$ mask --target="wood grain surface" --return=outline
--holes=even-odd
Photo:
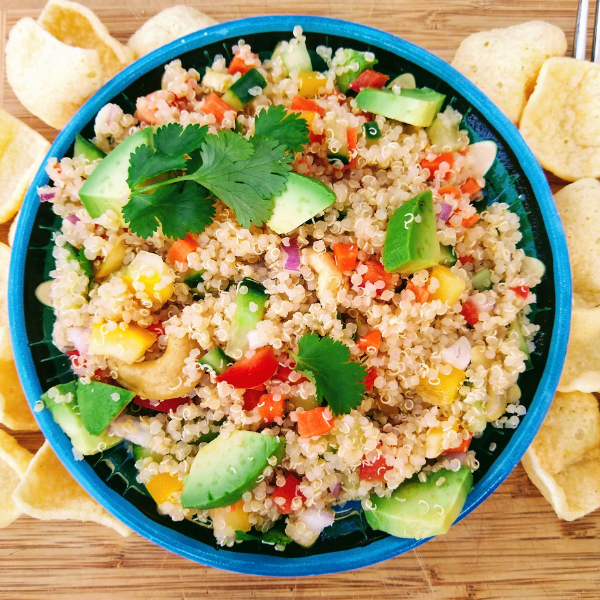
[[[346,574],[308,578],[289,577],[278,579],[241,576],[203,567],[163,550],[135,534],[126,539],[98,525],[72,522],[43,522],[24,517],[0,533],[0,598],[13,600],[100,599],[188,600],[207,597],[213,600],[262,599],[266,600],[326,598],[330,600],[379,599],[456,599],[483,600],[600,599],[600,511],[573,523],[561,522],[518,466],[504,484],[484,503],[451,532],[407,554],[381,564]],[[265,14],[309,14],[338,17],[366,24],[398,35],[450,61],[462,37],[479,30],[511,25],[532,19],[543,19],[562,27],[572,42],[578,0],[432,0],[423,3],[412,0],[305,0],[301,3],[284,0],[203,0],[192,4],[220,21]],[[56,132],[25,111],[5,81],[3,47],[9,29],[23,16],[37,17],[45,0],[0,0],[0,105],[52,140]],[[149,17],[177,0],[80,0],[95,11],[119,40],[124,41]],[[34,451],[43,443],[41,433],[15,434],[22,444]],[[6,241],[8,225],[0,225],[0,240]],[[551,180],[554,190],[562,185],[556,180]]]

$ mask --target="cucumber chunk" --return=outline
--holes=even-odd
[[[198,285],[204,281],[203,276],[205,270],[199,270],[189,269],[185,274],[183,281],[186,285],[192,289],[196,289]]]
[[[215,347],[202,357],[198,362],[204,367],[218,375],[224,372],[228,366],[234,362],[220,347]]]
[[[491,277],[492,273],[489,269],[485,268],[476,272],[472,278],[472,284],[474,288],[481,292],[482,291],[491,289],[492,285]]]
[[[447,246],[440,243],[440,257],[439,264],[449,267],[453,266],[457,261],[457,256],[455,250],[453,246]]]
[[[349,84],[357,78],[364,70],[372,68],[377,62],[372,52],[362,52],[351,49],[339,49],[335,54],[333,61],[333,67],[336,73],[336,83],[339,89],[342,93],[346,93],[349,88]]]
[[[369,122],[364,124],[363,128],[366,139],[371,141],[379,139],[382,135],[379,126],[374,120],[373,122]]]
[[[313,71],[311,58],[307,49],[305,43],[301,42],[292,44],[285,42],[280,42],[276,47],[271,58],[274,59],[280,55],[284,66],[288,73],[294,72]]]
[[[334,139],[339,143],[336,145],[341,145],[339,150],[334,153],[328,153],[327,157],[330,163],[337,159],[345,165],[349,164],[349,158],[348,135],[347,128],[335,122],[330,124],[327,129],[333,133],[328,134],[328,139]]]
[[[86,139],[77,132],[74,146],[73,157],[79,157],[83,156],[85,160],[92,162],[95,160],[104,158],[106,154],[91,142]]]
[[[266,88],[267,82],[257,69],[250,69],[247,73],[229,87],[221,99],[237,111],[243,110],[244,106],[254,99],[257,95],[250,92],[259,86],[262,89]]]

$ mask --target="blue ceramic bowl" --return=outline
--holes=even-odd
[[[181,58],[185,67],[193,66],[201,72],[215,54],[230,54],[230,47],[242,37],[258,52],[272,50],[278,40],[289,39],[295,25],[303,27],[310,50],[321,44],[374,51],[379,60],[378,69],[390,73],[413,72],[419,86],[427,86],[445,93],[449,102],[464,115],[463,127],[469,130],[472,140],[493,139],[499,146],[498,159],[487,177],[489,201],[505,200],[521,218],[525,251],[544,260],[548,273],[537,290],[539,311],[535,320],[541,327],[531,367],[519,380],[528,412],[517,430],[498,430],[488,427],[482,439],[473,441],[481,467],[476,473],[476,483],[461,514],[461,520],[490,495],[511,472],[538,431],[555,392],[565,355],[570,321],[571,281],[564,233],[544,174],[516,129],[484,95],[446,63],[422,49],[396,37],[368,27],[333,19],[299,16],[251,18],[217,25],[176,41],[140,59],[110,81],[82,107],[57,138],[48,155],[60,158],[70,153],[77,131],[91,138],[94,117],[102,106],[112,100],[131,112],[136,98],[159,88],[164,64],[175,58]],[[259,543],[244,543],[232,549],[217,549],[211,531],[191,522],[176,523],[157,514],[153,503],[132,485],[131,459],[125,450],[79,462],[74,459],[70,442],[47,410],[36,414],[41,429],[68,470],[97,501],[136,532],[174,552],[200,563],[235,572],[269,576],[326,574],[359,568],[394,557],[425,542],[400,539],[369,529],[356,506],[346,507],[313,548],[306,550],[292,544],[283,554]],[[40,205],[36,189],[49,181],[41,168],[26,196],[21,213],[11,261],[9,296],[10,325],[16,364],[25,391],[32,408],[44,389],[71,378],[66,358],[51,345],[52,312],[35,301],[34,290],[52,268],[51,235],[59,223],[47,204]],[[495,454],[489,451],[491,441],[498,445]]]

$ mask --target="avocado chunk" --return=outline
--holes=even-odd
[[[415,476],[401,484],[392,494],[390,498],[381,498],[374,494],[370,498],[374,510],[364,510],[367,521],[371,527],[401,538],[421,539],[446,533],[459,515],[467,497],[473,486],[473,477],[469,468],[463,466],[457,471],[442,469],[429,475],[424,484]],[[439,480],[444,481],[438,485]]]
[[[323,183],[313,178],[295,173],[289,173],[286,190],[274,199],[275,203],[273,213],[267,224],[273,231],[280,235],[289,233],[331,205],[336,199],[335,193]]]
[[[382,262],[386,272],[399,272],[405,274],[410,274],[437,265],[440,261],[440,247],[437,238],[432,191],[426,191],[416,196],[399,207],[390,218],[388,225],[382,256]]]
[[[41,395],[41,400],[51,413],[55,421],[62,429],[67,436],[71,439],[74,449],[85,455],[93,455],[105,449],[115,446],[122,441],[121,437],[109,435],[107,431],[103,431],[98,435],[90,434],[83,424],[76,398],[77,382],[73,381],[58,385]],[[70,402],[64,401],[65,397],[69,398],[70,393]],[[57,403],[57,399],[63,400]]]
[[[73,157],[78,157],[83,156],[85,160],[91,162],[98,159],[102,159],[107,155],[91,142],[86,139],[77,132],[74,146]]]
[[[127,182],[131,153],[139,146],[151,143],[153,132],[152,128],[146,128],[135,133],[120,144],[103,159],[83,185],[79,193],[81,201],[92,218],[98,218],[110,209],[122,218],[121,210],[130,194],[130,190]]]
[[[357,106],[365,111],[391,118],[414,126],[429,127],[439,113],[445,99],[444,95],[427,88],[415,89],[401,89],[399,94],[395,94],[393,90],[385,90],[369,88],[364,88],[356,97]]]
[[[349,88],[349,84],[353,81],[365,70],[371,68],[378,62],[372,53],[366,53],[351,49],[341,49],[336,52],[333,62],[335,66],[336,74],[336,83],[340,91],[345,94]],[[367,57],[373,57],[372,60],[368,60]],[[336,73],[342,69],[343,73]]]
[[[181,503],[184,508],[194,508],[202,510],[228,506],[240,500],[244,493],[253,489],[266,466],[270,457],[274,456],[278,464],[283,457],[285,449],[285,439],[242,430],[235,430],[228,437],[220,436],[199,450],[184,483],[184,489],[181,496]]]
[[[85,384],[80,379],[77,383],[76,395],[83,425],[92,435],[100,435],[134,397],[136,393],[106,383],[95,381]]]

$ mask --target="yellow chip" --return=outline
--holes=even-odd
[[[579,518],[600,507],[600,412],[596,398],[591,394],[577,392],[565,394],[558,392],[547,417],[535,440],[522,459],[523,466],[531,480],[550,503],[559,517],[569,521]]]
[[[19,209],[26,191],[50,146],[49,142],[39,134],[19,120],[0,108],[0,223],[4,223],[11,219]]]
[[[10,227],[8,235],[8,243],[11,248],[14,244],[14,238],[15,240],[16,231],[18,223],[18,218],[20,213],[17,213],[10,226]]]
[[[17,507],[25,514],[43,520],[67,520],[92,521],[114,529],[123,536],[127,536],[131,533],[130,529],[112,516],[87,494],[69,473],[58,459],[47,440],[34,457],[13,495],[13,499]]]
[[[545,60],[555,56],[564,56],[567,46],[565,35],[560,28],[542,21],[532,21],[503,29],[479,32],[464,39],[460,45],[451,64],[480,88],[507,116],[514,124],[518,123],[528,98],[533,90],[537,76]]]
[[[153,17],[138,29],[129,40],[128,45],[138,58],[156,49],[181,37],[218,23],[217,21],[194,8],[190,6],[178,5],[164,10]]]
[[[33,457],[29,451],[19,445],[15,439],[4,431],[0,430],[0,528],[5,527],[9,525],[20,516],[21,512],[14,502],[12,496],[28,466]]]
[[[568,181],[575,181],[583,178],[600,176],[600,87],[600,64],[566,58],[552,58],[545,62],[539,75],[535,89],[523,113],[520,125],[520,131],[542,166],[559,177]]]
[[[133,51],[119,42],[111,36],[107,28],[100,20],[94,12],[78,3],[67,0],[49,0],[38,20],[39,24],[58,40],[70,46],[97,51],[102,67],[104,81],[108,80],[134,60]]]
[[[597,259],[600,249],[599,241],[600,237],[600,181],[590,178],[585,178],[566,186],[555,195],[555,200],[562,222],[566,236],[571,264],[573,280],[573,291],[586,301],[600,304],[600,260]]]
[[[7,301],[8,295],[8,280],[9,272],[10,254],[11,252],[9,247],[0,241],[0,325],[8,325],[8,305]]]
[[[592,393],[600,390],[600,307],[594,307],[580,301],[576,300],[573,306],[571,328],[566,359],[558,388],[559,392],[583,392]]]
[[[59,41],[30,17],[19,20],[10,32],[5,50],[7,78],[17,97],[28,110],[49,125],[58,129],[62,128],[86,100],[101,87],[103,82],[102,65],[97,51],[72,47]]]

